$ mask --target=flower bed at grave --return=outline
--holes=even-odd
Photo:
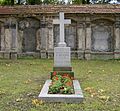
[[[73,76],[72,76],[69,74],[65,73],[61,75],[61,74],[58,73],[60,72],[56,73],[58,72],[53,72],[52,79],[51,77],[52,81],[51,84],[50,84],[48,93],[51,94],[74,94],[73,79],[74,79]]]

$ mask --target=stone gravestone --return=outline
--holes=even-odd
[[[60,26],[60,36],[59,40],[58,47],[55,47],[54,50],[54,64],[53,71],[60,72],[60,73],[63,72],[72,74],[74,77],[74,72],[72,72],[71,61],[71,52],[70,47],[66,47],[66,44],[64,38],[64,25],[66,24],[70,24],[71,22],[72,21],[68,19],[64,19],[64,13],[62,12],[61,11],[59,15],[60,19],[54,20],[53,19],[53,24],[59,24]],[[84,100],[82,99],[84,98],[82,92],[80,85],[78,80],[73,80],[74,94],[50,94],[48,93],[49,87],[52,81],[53,80],[47,80],[44,85],[38,97],[39,98],[44,101],[47,102],[57,102],[74,103],[78,103]]]
[[[71,63],[70,59],[71,61],[70,56],[70,47],[66,47],[66,45],[64,35],[64,24],[70,24],[71,22],[72,21],[68,19],[64,20],[64,13],[60,13],[60,19],[59,20],[57,19],[58,20],[53,20],[53,24],[60,24],[60,37],[58,45],[58,47],[55,47],[54,50],[54,69],[52,70],[66,70],[64,69],[68,70],[71,70]]]

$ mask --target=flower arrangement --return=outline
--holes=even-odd
[[[72,79],[73,81],[74,78],[68,74],[65,73],[63,74],[62,75],[56,72],[53,72],[52,79],[52,81],[49,87],[49,89],[48,93],[51,94],[73,94],[74,92],[73,83]]]

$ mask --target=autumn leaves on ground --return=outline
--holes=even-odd
[[[75,78],[79,80],[85,97],[84,102],[80,104],[76,104],[54,103],[45,103],[42,101],[37,99],[37,98],[42,87],[45,81],[45,80],[49,78],[49,72],[52,71],[53,61],[53,60],[28,59],[27,59],[20,59],[15,61],[7,60],[0,60],[0,111],[120,111],[120,60],[98,61],[99,60],[93,61],[77,60],[73,60],[72,63],[73,69],[75,73]]]

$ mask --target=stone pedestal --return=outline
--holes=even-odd
[[[90,60],[91,59],[91,55],[90,50],[85,50],[85,59]]]
[[[4,57],[4,52],[2,51],[0,51],[0,59],[3,59]]]
[[[71,54],[70,56],[71,50],[70,52],[70,47],[55,47],[54,50],[54,67],[71,67]]]
[[[115,50],[114,53],[114,58],[116,59],[120,59],[120,50]]]
[[[54,50],[54,64],[53,71],[72,71],[71,62],[71,54],[70,47],[55,47]]]
[[[6,59],[10,59],[10,52],[4,52],[4,58]]]
[[[41,58],[47,58],[46,50],[41,50],[40,54],[41,56]]]
[[[48,59],[53,58],[54,54],[54,53],[53,49],[50,50],[49,48],[48,53]]]
[[[77,51],[78,55],[78,59],[84,59],[84,51],[83,50],[79,50]]]
[[[17,52],[14,52],[14,51],[10,53],[10,57],[11,59],[16,60],[17,58]]]

